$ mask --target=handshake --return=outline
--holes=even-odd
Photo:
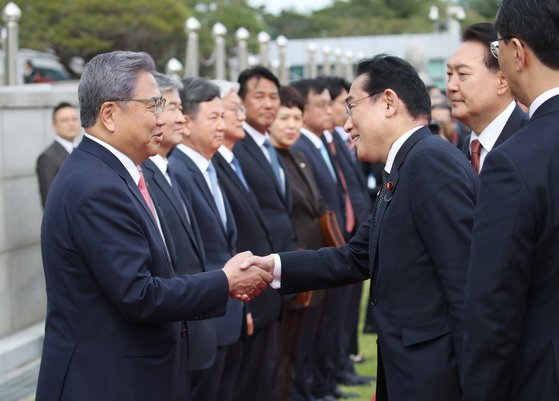
[[[263,257],[254,256],[249,250],[236,255],[228,261],[222,269],[227,277],[229,285],[229,292],[230,296],[240,301],[247,302],[253,299],[266,289],[267,285],[273,281],[273,273],[275,262],[274,257],[270,255]]]

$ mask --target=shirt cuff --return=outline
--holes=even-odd
[[[275,264],[274,267],[273,276],[273,280],[270,284],[271,289],[272,288],[277,289],[281,288],[281,268],[282,268],[280,256],[275,253],[271,255],[274,257]]]

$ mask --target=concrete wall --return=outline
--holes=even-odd
[[[42,211],[35,168],[36,159],[45,147],[52,142],[51,116],[53,107],[61,101],[67,101],[77,106],[77,83],[73,82],[60,85],[43,84],[8,87],[0,87],[0,338],[1,338],[39,322],[45,318],[46,297],[40,250],[40,227]]]

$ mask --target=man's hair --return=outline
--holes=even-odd
[[[164,74],[157,72],[153,72],[154,77],[157,85],[161,93],[172,90],[176,90],[179,91],[183,88],[183,84],[179,80]]]
[[[145,71],[152,74],[155,68],[153,59],[146,52],[114,51],[95,56],[85,65],[78,88],[78,95],[80,107],[80,115],[82,127],[87,128],[93,126],[97,119],[101,105],[108,100],[132,98],[135,92],[139,72]]]
[[[216,79],[215,80],[211,80],[210,82],[218,87],[220,91],[220,95],[222,99],[230,94],[231,92],[238,93],[240,86],[238,83],[224,80]]]
[[[321,94],[324,90],[328,90],[325,80],[313,79],[302,79],[291,83],[290,87],[291,86],[297,90],[305,100],[306,104],[310,93]]]
[[[296,107],[302,111],[300,112],[304,112],[305,101],[299,91],[294,88],[290,86],[281,86],[279,90],[280,104],[283,107],[291,108]]]
[[[332,99],[333,100],[337,98],[342,92],[344,90],[347,92],[349,92],[351,86],[349,82],[343,78],[335,76],[321,76],[317,78],[319,81],[323,81],[326,85]]]
[[[75,110],[75,107],[71,104],[67,102],[61,102],[55,106],[52,113],[52,120],[55,121],[56,115],[58,111],[64,108],[71,108]]]
[[[247,84],[250,79],[255,78],[259,81],[261,79],[266,79],[273,82],[278,89],[280,88],[280,83],[278,78],[267,68],[263,66],[256,66],[242,71],[238,78],[238,82],[240,86],[239,91],[239,97],[244,100],[247,92]]]
[[[556,0],[502,0],[500,5],[495,24],[496,30],[507,43],[510,38],[517,38],[528,46],[535,54],[540,61],[549,68],[556,70],[559,69],[559,2]]]
[[[412,65],[400,58],[384,54],[380,54],[372,58],[365,59],[359,62],[357,69],[356,76],[365,75],[368,79],[363,88],[370,96],[382,93],[385,89],[392,89],[405,104],[410,115],[414,118],[424,117],[430,120],[430,98],[423,82]]]
[[[497,40],[497,33],[493,24],[485,22],[483,23],[479,23],[473,24],[466,28],[462,36],[462,42],[478,42],[484,46],[485,50],[484,64],[490,71],[496,72],[500,69],[498,61],[492,54],[490,48],[490,43]]]
[[[208,102],[216,98],[220,98],[220,92],[219,88],[208,80],[203,78],[194,77],[192,78],[186,78],[182,80],[183,88],[179,92],[183,109],[183,113],[194,119],[198,112],[200,103]]]

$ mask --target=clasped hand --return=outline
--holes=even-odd
[[[227,277],[229,284],[229,294],[236,299],[245,302],[250,301],[264,291],[273,278],[273,256],[262,257],[254,256],[249,250],[238,254],[229,260],[223,268],[223,270]]]

